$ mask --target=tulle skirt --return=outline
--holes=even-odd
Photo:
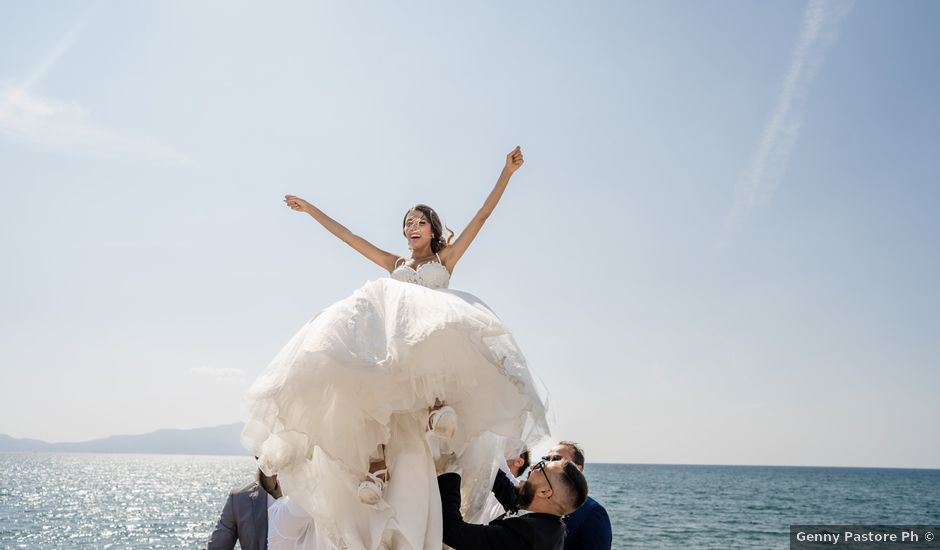
[[[471,294],[454,290],[436,290],[387,278],[369,282],[351,296],[328,307],[310,321],[284,346],[247,394],[248,419],[241,441],[257,457],[264,472],[278,475],[282,490],[309,513],[338,547],[374,550],[382,546],[413,549],[441,549],[441,515],[434,460],[439,452],[455,453],[462,470],[463,509],[472,517],[485,503],[499,462],[526,446],[533,446],[548,436],[547,393],[530,371],[510,332],[485,304]],[[384,445],[389,478],[381,504],[371,507],[359,502],[357,490],[379,445]],[[441,399],[458,412],[458,430],[442,450],[427,432],[428,407]]]

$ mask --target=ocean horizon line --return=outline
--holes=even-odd
[[[884,470],[933,472],[940,471],[940,467],[912,466],[861,466],[762,464],[701,463],[663,462],[595,462],[587,461],[584,466],[620,466],[705,468],[787,469],[824,470]],[[28,450],[0,450],[0,454],[42,455],[40,454],[57,455],[106,455],[110,456],[119,455],[127,456],[131,455],[142,456],[174,456],[185,457],[190,456],[246,459],[252,457],[246,450],[244,454],[234,453],[190,453],[168,452],[118,452],[84,451]]]
[[[248,451],[241,447],[239,435],[245,423],[239,422],[192,428],[162,428],[143,433],[131,434],[117,434],[89,440],[75,441],[49,442],[34,438],[18,438],[0,432],[0,453],[51,453],[122,454],[202,456],[250,456]],[[810,464],[775,464],[665,461],[661,462],[617,460],[588,461],[587,465],[607,465],[701,467],[779,468],[858,469],[925,471],[940,470],[940,465],[858,465]]]

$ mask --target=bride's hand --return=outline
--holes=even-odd
[[[301,198],[291,195],[285,195],[284,201],[287,205],[289,207],[293,210],[301,212],[309,212],[311,206],[308,202]]]
[[[506,157],[506,162],[504,170],[511,174],[515,172],[524,162],[523,155],[520,147],[516,146]]]

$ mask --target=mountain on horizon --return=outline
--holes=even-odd
[[[248,453],[240,444],[240,435],[243,428],[243,422],[219,426],[190,429],[161,429],[149,433],[136,435],[118,435],[82,442],[71,442],[51,443],[35,439],[21,438],[14,438],[5,434],[0,434],[0,452],[59,452],[175,454],[247,455]]]

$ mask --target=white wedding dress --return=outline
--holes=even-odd
[[[249,416],[241,441],[258,458],[261,468],[268,474],[278,473],[282,491],[306,510],[337,547],[372,550],[383,547],[439,550],[442,545],[442,518],[434,462],[439,443],[427,433],[428,409],[438,398],[457,411],[458,429],[443,451],[456,453],[463,471],[462,490],[465,514],[472,515],[485,504],[499,463],[526,446],[531,447],[548,436],[546,391],[530,371],[510,332],[483,302],[468,293],[447,289],[450,276],[444,265],[434,261],[413,269],[404,265],[395,269],[390,277],[369,282],[349,297],[326,308],[304,326],[277,355],[247,394]],[[383,443],[390,477],[377,507],[361,503],[356,492],[369,467],[370,458]]]

